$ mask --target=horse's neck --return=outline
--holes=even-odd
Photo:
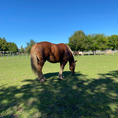
[[[70,55],[69,62],[70,66],[74,61],[74,59],[73,55]]]

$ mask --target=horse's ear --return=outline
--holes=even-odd
[[[73,61],[76,63],[77,61],[78,60]]]

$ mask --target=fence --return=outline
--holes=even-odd
[[[110,54],[115,55],[113,54],[118,53],[118,50],[113,50],[115,51],[111,50],[107,50],[103,51],[98,50],[93,52],[91,51],[82,51],[84,52],[80,51],[74,51],[73,54],[76,55],[101,55]],[[29,55],[26,53],[16,52],[4,51],[0,51],[0,56],[10,56],[23,55]]]
[[[0,51],[0,56],[11,56],[22,55],[26,55],[26,53],[16,52],[4,51]]]
[[[115,55],[113,54],[118,53],[118,50],[108,50],[102,51],[98,50],[96,51],[82,51],[84,52],[80,51],[74,51],[73,54],[76,55],[101,55],[110,54]]]

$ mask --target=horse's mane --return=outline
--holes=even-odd
[[[68,44],[67,46],[69,50],[72,54],[73,56],[73,52],[69,46]]]

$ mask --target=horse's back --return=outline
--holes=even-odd
[[[40,57],[44,58],[44,59],[54,63],[57,62],[63,61],[63,59],[67,59],[69,55],[69,51],[68,46],[63,43],[58,44],[54,44],[49,42],[41,42],[36,44],[32,47],[31,52],[32,53],[38,52],[37,53],[38,57]]]
[[[31,49],[31,53],[35,53],[41,56],[42,57],[47,55],[47,57],[50,51],[51,43],[49,42],[39,42],[41,43],[37,43],[33,45]]]

